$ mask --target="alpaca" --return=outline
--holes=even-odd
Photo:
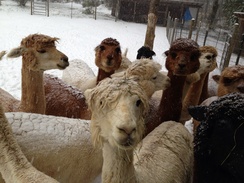
[[[62,80],[67,84],[77,88],[81,91],[84,92],[86,89],[93,88],[96,83],[95,75],[91,68],[89,67],[87,63],[86,64],[83,60],[77,59],[73,60],[71,60],[70,63],[69,67],[64,70],[62,76]],[[90,79],[93,78],[93,80]]]
[[[218,84],[217,94],[218,96],[222,96],[229,93],[233,92],[237,92],[244,93],[244,66],[240,65],[234,65],[236,66],[231,66],[226,68],[222,71],[221,75],[214,75],[213,78]]]
[[[90,119],[91,117],[91,113],[88,109],[83,92],[76,88],[66,84],[63,80],[48,74],[44,74],[44,85],[46,101],[46,115],[50,115],[67,117],[72,118],[86,119]]]
[[[185,183],[190,182],[193,164],[193,157],[192,136],[182,124],[173,122],[166,122],[161,125],[146,137],[141,144],[138,145],[137,154],[138,158],[133,166],[133,149],[141,140],[143,136],[145,128],[144,120],[149,108],[147,94],[135,80],[131,79],[123,80],[116,78],[107,78],[98,84],[95,88],[86,90],[85,94],[89,107],[92,112],[92,116],[90,129],[94,146],[98,148],[102,148],[103,154],[102,183],[111,183],[124,182],[128,183],[137,182],[153,183],[170,182],[178,182]]]
[[[56,49],[55,42],[58,41],[58,38],[48,37],[50,36],[39,34],[32,34],[21,40],[21,45],[17,48],[15,48],[10,51],[7,56],[11,58],[22,56],[22,71],[21,69],[22,77],[22,87],[21,101],[15,100],[19,102],[18,106],[14,106],[17,111],[36,113],[45,114],[46,107],[44,90],[43,83],[43,71],[53,69],[58,69],[62,70],[66,68],[69,64],[68,57],[58,50]],[[9,105],[5,106],[5,103],[8,103],[7,100],[13,100],[13,98],[7,99],[5,94],[0,93],[0,101],[4,101],[3,106],[6,112],[16,111]]]
[[[36,114],[16,113],[8,113],[7,116],[11,124],[17,139],[24,153],[30,161],[32,161],[34,166],[45,173],[61,182],[71,182],[73,183],[84,182],[88,183],[93,181],[101,172],[102,166],[102,154],[101,149],[92,147],[89,129],[90,122],[85,120],[65,118],[63,117],[49,116]],[[146,59],[135,62],[130,66],[134,66],[124,75],[126,77],[114,77],[113,79],[119,80],[126,83],[127,80],[133,80],[132,82],[138,84],[134,87],[140,86],[143,90],[146,98],[149,98],[151,94],[151,90],[144,91],[143,87],[146,86],[150,86],[155,89],[165,89],[169,84],[169,78],[160,74],[155,74],[155,72],[160,70],[161,66],[157,63]],[[136,74],[144,78],[139,79]],[[43,161],[44,158],[47,161]],[[0,183],[4,183],[1,180]],[[153,82],[155,86],[152,85]]]
[[[64,70],[62,78],[66,83],[78,88],[79,89],[83,92],[87,89],[89,89],[95,87],[98,82],[114,73],[115,71],[119,69],[123,69],[127,68],[130,63],[130,62],[126,57],[127,52],[128,50],[126,49],[124,54],[122,55],[121,56],[121,51],[120,44],[116,39],[110,38],[105,38],[99,45],[95,47],[94,52],[95,50],[95,63],[98,68],[98,72],[97,76],[96,76],[87,64],[81,60],[78,60],[73,63],[73,61],[71,61],[71,67],[70,67],[65,70]],[[121,64],[123,64],[123,68],[120,68]]]
[[[133,61],[131,65],[123,72],[116,73],[112,75],[111,74],[111,78],[118,77],[123,77],[127,79],[133,79],[139,83],[139,84],[144,90],[147,94],[148,98],[151,98],[154,92],[156,91],[163,90],[169,87],[170,85],[170,81],[169,77],[159,71],[162,69],[162,66],[158,63],[150,59],[139,59],[141,60],[137,60]]]
[[[0,171],[3,178],[6,183],[25,183],[29,182],[36,183],[58,183],[57,181],[50,177],[39,171],[34,167],[32,165],[27,159],[21,150],[15,138],[12,130],[4,113],[4,111],[1,102],[0,103],[0,150],[1,148],[0,155]]]
[[[189,108],[189,112],[193,117],[201,122],[194,139],[194,155],[195,159],[194,176],[194,183],[214,183],[218,182],[225,183],[239,183],[244,182],[244,160],[243,156],[244,150],[243,136],[244,132],[244,94],[238,92],[236,93],[231,93],[220,97],[208,106],[197,106]]]
[[[6,53],[6,51],[1,51],[0,54],[0,61],[2,58]]]
[[[217,56],[217,51],[214,47],[210,46],[202,46],[204,47],[200,47],[200,49],[201,55],[199,59],[200,63],[200,67],[196,73],[200,75],[200,79],[190,85],[186,95],[183,101],[182,109],[181,114],[180,121],[183,123],[191,118],[191,117],[188,112],[188,107],[192,105],[198,105],[200,102],[200,98],[203,92],[207,92],[202,90],[207,89],[203,87],[206,82],[208,82],[208,78],[209,72],[213,71],[217,66],[216,58]]]
[[[89,129],[90,124],[89,120],[76,119],[31,113],[15,112],[5,113],[5,114],[9,122],[12,127],[15,138],[21,149],[28,160],[34,167],[40,171],[62,183],[78,183],[83,182],[88,183],[92,183],[101,172],[103,163],[101,150],[93,147],[91,140]],[[0,183],[6,183],[1,178],[0,176]],[[15,183],[13,180],[9,183]]]
[[[115,70],[119,69],[122,60],[120,44],[116,39],[110,38],[105,38],[95,49],[95,63],[98,68],[98,73],[96,83],[97,84],[102,80],[107,77],[111,76],[115,71]]]
[[[149,49],[151,48],[147,46],[142,46],[139,50],[138,48],[137,55],[136,59],[147,58],[152,59],[152,56],[155,56],[156,54],[153,50]]]
[[[153,109],[147,117],[146,122],[146,134],[150,133],[153,129],[163,122],[166,121],[171,120],[179,122],[181,113],[182,105],[182,95],[185,82],[187,75],[194,73],[199,69],[200,64],[199,60],[200,52],[198,44],[194,41],[190,39],[184,38],[177,38],[171,45],[169,50],[165,52],[166,56],[167,56],[165,66],[168,71],[168,75],[170,79],[171,83],[170,87],[163,92],[161,100],[159,106],[152,104],[151,108]]]

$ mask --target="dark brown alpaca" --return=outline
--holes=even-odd
[[[157,110],[157,114],[153,108],[153,106],[150,110],[149,116],[147,120],[147,125],[146,123],[147,130],[146,134],[150,133],[150,132],[160,124],[165,121],[172,120],[178,122],[180,118],[182,106],[182,95],[185,82],[187,75],[191,74],[197,71],[200,65],[199,61],[200,53],[198,44],[194,41],[190,39],[183,38],[179,38],[172,43],[169,50],[165,52],[166,56],[167,56],[165,66],[168,71],[168,75],[171,81],[171,86],[164,91],[162,96],[161,101]]]

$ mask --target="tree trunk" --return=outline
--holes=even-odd
[[[151,0],[150,3],[149,11],[148,16],[148,21],[146,35],[145,39],[144,46],[149,46],[152,50],[153,48],[154,40],[155,36],[155,32],[157,20],[157,11],[160,0]]]
[[[209,27],[210,29],[214,29],[214,25],[215,27],[214,23],[216,22],[215,17],[216,19],[216,16],[219,6],[218,0],[215,0],[213,6],[212,11],[209,17]]]

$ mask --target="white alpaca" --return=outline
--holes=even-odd
[[[0,105],[0,158],[0,171],[5,182],[8,183],[41,183],[45,182],[46,183],[58,183],[57,181],[34,168],[30,162],[27,159],[21,150],[13,134],[13,132],[4,113],[1,102]]]
[[[133,150],[141,140],[145,129],[144,119],[149,109],[148,98],[146,93],[139,84],[129,79],[122,81],[116,78],[106,79],[99,83],[97,87],[85,91],[85,95],[89,106],[92,111],[91,128],[92,139],[95,147],[101,147],[103,151],[102,183],[134,183],[138,182],[153,183],[171,182],[180,183],[188,183],[192,180],[193,157],[192,135],[188,131],[183,125],[172,121],[163,123],[147,136],[138,147],[136,153],[137,158],[134,163]]]
[[[92,183],[97,176],[100,175],[102,166],[102,154],[101,150],[93,147],[91,140],[89,128],[90,122],[89,120],[73,119],[69,118],[52,116],[30,113],[15,112],[13,113],[6,113],[7,118],[12,127],[16,139],[24,154],[34,167],[51,177],[62,183],[79,183],[83,182],[88,183]],[[0,183],[4,183],[4,181],[0,179]],[[15,183],[14,181],[9,183]]]
[[[170,80],[168,76],[160,71],[163,67],[158,63],[150,59],[146,58],[147,59],[142,59],[134,61],[130,64],[126,70],[111,75],[112,78],[117,77],[124,77],[128,79],[132,79],[136,81],[140,84],[147,94],[149,98],[157,91],[167,89],[170,85]]]

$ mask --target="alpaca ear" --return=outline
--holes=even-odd
[[[23,51],[24,53],[25,48],[21,46],[20,47],[14,48],[8,53],[7,57],[10,58],[16,58],[22,56]]]
[[[213,75],[212,77],[215,82],[218,83],[219,83],[220,79],[220,75]]]
[[[156,53],[155,52],[151,50],[151,54],[152,56],[156,56]]]
[[[205,121],[206,119],[207,108],[209,107],[205,106],[190,106],[189,108],[188,106],[188,111],[191,116],[195,119],[199,121]]]
[[[163,53],[167,56],[169,55],[169,50],[168,50]]]
[[[92,89],[89,89],[85,90],[84,94],[86,101],[87,105],[88,103],[89,109],[91,106],[91,101]]]

